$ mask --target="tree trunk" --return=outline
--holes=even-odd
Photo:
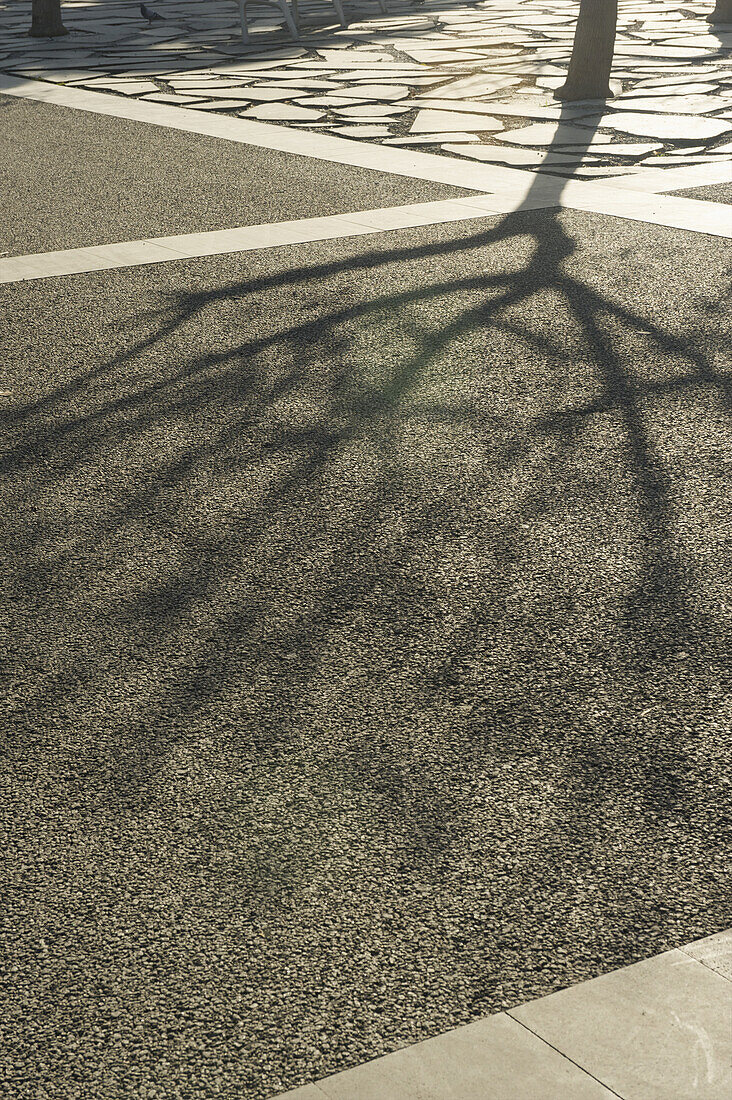
[[[564,85],[555,92],[556,97],[565,100],[604,99],[611,95],[609,83],[614,48],[617,19],[617,0],[581,0],[567,80]]]
[[[61,0],[32,0],[32,25],[29,35],[35,37],[55,37],[65,35],[68,31],[63,24],[61,14]]]
[[[713,12],[708,18],[708,22],[713,23],[719,23],[732,24],[732,0],[716,0],[716,6]]]

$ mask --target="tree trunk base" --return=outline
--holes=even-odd
[[[592,88],[585,86],[581,87],[575,84],[571,84],[567,82],[559,88],[554,91],[554,97],[563,101],[606,100],[613,97],[613,93],[609,86]]]
[[[40,28],[32,27],[28,32],[29,37],[42,38],[50,38],[63,36],[69,34],[69,30],[61,24],[51,28]]]
[[[732,24],[732,0],[717,0],[713,12],[707,18],[707,22],[713,24]]]

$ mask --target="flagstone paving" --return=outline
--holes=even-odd
[[[732,165],[728,140],[732,127],[732,27],[712,27],[705,21],[712,3],[692,3],[679,12],[670,1],[621,0],[612,87],[616,97],[604,103],[562,107],[552,93],[564,80],[572,45],[577,4],[572,0],[510,0],[390,2],[389,13],[381,14],[376,3],[347,4],[348,27],[340,28],[332,4],[302,0],[302,38],[293,43],[277,8],[253,5],[250,45],[242,45],[235,3],[204,4],[198,0],[158,0],[164,22],[148,26],[134,5],[71,0],[63,6],[70,35],[53,41],[27,37],[28,12],[5,0],[0,3],[0,30],[6,47],[0,55],[0,70],[40,79],[175,104],[197,111],[230,112],[287,126],[311,127],[359,140],[424,146],[437,153],[555,173],[563,167],[545,153],[558,139],[556,128],[535,120],[573,122],[577,143],[591,146],[599,159],[578,167],[576,175],[630,173],[648,167],[677,167],[680,153],[690,165],[711,156]],[[631,154],[622,147],[628,133],[646,140]],[[522,144],[533,154],[517,161],[506,148]]]

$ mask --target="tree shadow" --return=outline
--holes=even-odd
[[[680,504],[698,463],[700,500],[710,460],[693,433],[727,430],[732,396],[721,337],[707,345],[627,291],[611,231],[558,209],[566,179],[537,175],[517,208],[486,229],[409,235],[373,246],[330,245],[331,258],[300,261],[270,253],[273,270],[232,278],[173,278],[149,308],[119,300],[127,330],[112,353],[58,372],[58,381],[1,417],[15,435],[0,465],[8,487],[17,607],[58,634],[53,662],[42,642],[20,647],[35,676],[12,707],[18,745],[63,727],[67,771],[115,814],[138,812],[174,796],[180,759],[214,777],[224,807],[228,782],[247,782],[257,791],[294,770],[315,804],[356,803],[411,874],[449,883],[473,823],[506,812],[503,780],[538,769],[543,819],[526,827],[536,840],[532,858],[550,865],[552,827],[577,843],[566,859],[607,864],[602,835],[587,837],[587,807],[609,819],[621,794],[642,813],[683,819],[694,733],[717,703],[725,643],[703,573],[713,541],[704,541],[694,498]],[[310,869],[293,838],[279,849],[262,843],[256,874],[245,860],[239,867],[242,906],[274,905],[298,892]],[[489,794],[472,804],[475,784]]]

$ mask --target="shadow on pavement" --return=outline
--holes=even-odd
[[[722,601],[725,492],[719,461],[729,437],[730,379],[724,368],[721,267],[691,235],[530,206],[484,230],[419,230],[369,244],[327,243],[294,268],[289,251],[238,260],[260,272],[222,281],[214,261],[134,274],[128,288],[115,273],[84,277],[90,293],[117,286],[116,316],[96,337],[97,306],[77,321],[48,320],[67,348],[53,344],[44,393],[2,416],[14,436],[3,458],[16,649],[6,653],[16,754],[42,760],[52,790],[75,789],[71,821],[87,821],[88,862],[148,898],[165,926],[169,904],[180,931],[205,909],[205,926],[195,926],[206,960],[194,984],[199,1026],[225,1012],[213,990],[243,988],[275,1030],[251,1058],[257,1090],[276,1081],[264,1063],[284,1043],[288,1064],[311,1078],[387,1048],[713,930],[724,909],[718,812],[724,802],[715,756],[723,727],[729,607]],[[191,958],[155,986],[166,1013]],[[186,1053],[207,1083],[219,1037],[205,1055]],[[224,1083],[244,1087],[231,1066]]]

